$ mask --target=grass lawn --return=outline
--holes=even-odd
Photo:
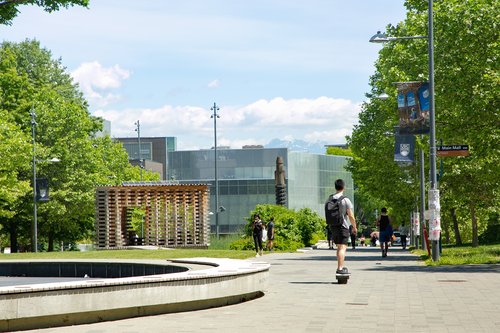
[[[500,244],[494,245],[484,245],[476,247],[472,247],[471,245],[459,246],[443,246],[442,253],[439,261],[435,262],[428,256],[427,251],[421,250],[413,250],[413,252],[421,257],[421,259],[425,261],[426,265],[432,266],[449,265],[480,264],[500,264]]]
[[[185,249],[163,250],[137,250],[109,250],[87,251],[82,252],[76,251],[54,252],[24,253],[0,254],[0,260],[40,259],[174,259],[181,258],[204,257],[220,258],[243,259],[249,258],[255,256],[255,251],[245,251],[201,249]]]
[[[117,250],[111,250],[77,251],[26,253],[0,254],[0,260],[40,259],[146,259],[171,259],[201,257],[240,259],[245,259],[256,256],[254,251],[245,251],[229,250],[230,243],[242,236],[238,235],[230,235],[218,238],[211,234],[210,244],[209,249],[173,249],[145,250],[139,249]]]

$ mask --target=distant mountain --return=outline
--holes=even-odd
[[[288,148],[290,151],[305,152],[317,154],[325,154],[326,150],[325,145],[328,143],[324,142],[317,142],[313,143],[300,140],[295,140],[291,141],[287,140],[282,140],[276,138],[272,140],[267,144],[263,146],[266,148]]]

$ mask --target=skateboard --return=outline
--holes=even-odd
[[[347,284],[347,283],[349,279],[351,274],[350,273],[348,274],[336,274],[336,277],[338,284]]]

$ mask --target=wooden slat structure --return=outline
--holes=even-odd
[[[136,208],[142,209],[145,213],[143,224],[144,234],[142,245],[149,245],[174,248],[185,247],[207,247],[209,243],[209,186],[204,184],[152,183],[143,182],[132,184],[125,184],[121,186],[104,186],[96,188],[96,216],[95,223],[97,248],[106,249],[120,248],[135,245],[133,237],[135,233],[132,228],[131,221],[132,212]]]

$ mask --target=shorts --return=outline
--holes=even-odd
[[[336,245],[343,244],[347,245],[350,238],[350,236],[349,229],[342,227],[332,227],[333,239],[333,240]]]
[[[385,230],[381,231],[380,230],[379,236],[379,240],[381,243],[384,242],[390,242],[391,240],[392,232]]]

